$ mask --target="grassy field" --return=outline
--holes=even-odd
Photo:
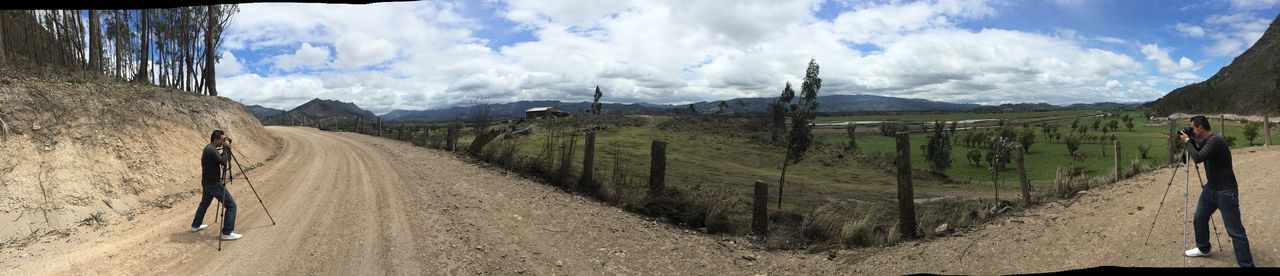
[[[1161,166],[1167,164],[1167,139],[1168,125],[1164,123],[1153,124],[1146,119],[1140,111],[1115,112],[1116,116],[1127,114],[1134,118],[1134,129],[1130,131],[1122,125],[1120,130],[1108,133],[1115,135],[1121,144],[1121,156],[1125,165],[1137,158],[1142,165]],[[1047,190],[1054,180],[1057,169],[1069,167],[1075,164],[1069,154],[1064,141],[1047,141],[1037,125],[1031,126],[1037,137],[1027,154],[1025,163],[1034,189]],[[991,180],[984,163],[979,166],[970,165],[965,156],[970,149],[961,143],[952,143],[953,149],[951,155],[954,160],[951,167],[945,173],[953,179],[971,179],[975,182],[985,182],[982,187],[991,187]],[[1105,142],[1082,142],[1079,150],[1090,155],[1083,164],[1090,175],[1109,175],[1114,167],[1114,147],[1110,141]],[[869,152],[882,152],[889,153],[895,151],[895,143],[892,138],[876,135],[869,135],[856,138],[861,150]],[[927,134],[914,132],[911,136],[913,167],[923,170],[929,168],[925,162],[924,153],[918,146],[927,142]],[[1244,138],[1243,124],[1227,121],[1226,136],[1238,137],[1235,148],[1245,147],[1249,145]],[[1015,188],[1017,178],[1016,166],[1011,165],[1000,174],[1001,190]],[[825,135],[820,140],[833,145],[849,141],[846,135]],[[1149,158],[1141,160],[1138,148],[1140,144],[1150,145]],[[1052,122],[1060,126],[1059,130],[1065,136],[1070,126],[1071,120]],[[1091,125],[1094,120],[1108,121],[1112,118],[1081,119],[1080,124]],[[1216,133],[1223,134],[1217,120],[1212,120]],[[1090,135],[1101,134],[1101,131],[1089,130]],[[1176,122],[1180,128],[1186,122]],[[964,131],[958,131],[956,136],[962,136]],[[1016,119],[1012,125],[1018,125]]]

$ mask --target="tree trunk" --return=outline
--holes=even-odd
[[[783,194],[783,188],[785,181],[785,175],[790,163],[788,159],[784,156],[784,161],[779,182],[778,205],[778,209],[781,210]],[[788,154],[789,156],[789,151]]]
[[[89,34],[91,42],[89,51],[90,53],[90,57],[89,66],[91,71],[98,74],[102,74],[103,63],[103,54],[102,50],[103,46],[100,22],[98,11],[94,10],[89,10]]]
[[[213,36],[218,33],[216,15],[217,8],[214,6],[208,6],[207,19],[207,27],[205,35],[205,48],[204,50],[205,58],[204,81],[206,84],[208,95],[213,96],[217,96],[214,66],[216,62],[214,58],[214,43]]]
[[[149,10],[141,10],[141,18],[139,19],[142,24],[141,33],[139,34],[140,40],[139,48],[140,52],[138,68],[138,73],[134,77],[135,81],[144,82],[149,82],[149,72],[148,70],[150,54],[149,48],[150,40],[150,24],[149,20],[150,14]]]

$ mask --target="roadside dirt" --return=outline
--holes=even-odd
[[[17,275],[74,274],[672,274],[898,274],[915,272],[985,274],[1051,271],[1107,265],[1138,266],[1235,266],[1231,251],[1216,251],[1210,259],[1181,258],[1181,184],[1170,191],[1149,246],[1142,243],[1172,170],[1149,172],[1115,185],[1090,191],[1066,207],[1054,202],[954,236],[902,243],[898,246],[816,253],[758,250],[744,237],[708,235],[667,225],[515,176],[466,162],[448,154],[395,141],[355,134],[322,132],[311,128],[267,127],[284,146],[278,158],[248,174],[278,223],[273,226],[247,185],[239,182],[230,187],[241,209],[237,230],[246,238],[222,243],[223,251],[217,251],[216,230],[192,233],[188,229],[197,198],[178,200],[171,209],[158,209],[136,216],[133,221],[108,223],[100,227],[82,227],[77,235],[46,237],[26,247],[0,249],[0,270]],[[1280,191],[1274,184],[1280,149],[1251,148],[1235,151],[1236,170],[1241,181],[1242,210],[1258,265],[1276,265],[1279,213],[1269,211]],[[1200,189],[1191,187],[1192,200]],[[1230,248],[1215,242],[1215,249]]]

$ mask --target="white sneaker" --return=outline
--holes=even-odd
[[[1198,248],[1194,248],[1184,251],[1184,255],[1188,257],[1202,257],[1209,256],[1209,253],[1201,252]]]
[[[241,234],[235,233],[234,232],[228,235],[221,235],[221,239],[224,240],[237,240],[241,238],[242,236]]]
[[[208,225],[204,224],[203,224],[198,227],[194,227],[190,230],[193,232],[197,232],[208,228]]]

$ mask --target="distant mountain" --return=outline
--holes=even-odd
[[[877,112],[914,112],[935,111],[942,112],[969,111],[982,106],[975,104],[961,104],[931,101],[927,100],[867,95],[828,95],[818,97],[819,106],[818,113],[854,113]],[[723,101],[729,107],[721,112],[720,107],[720,101],[699,102],[694,104],[696,110],[700,113],[763,113],[768,112],[768,105],[777,98],[770,97],[766,98],[744,98],[732,99]],[[687,109],[687,104],[677,107]],[[743,107],[737,106],[741,100]]]
[[[254,116],[260,120],[260,122],[265,122],[284,113],[284,110],[275,109],[258,105],[248,105],[250,106],[245,106],[247,110],[251,112]]]
[[[1270,25],[1261,37],[1247,50],[1207,80],[1175,89],[1161,98],[1146,105],[1156,116],[1165,116],[1175,113],[1231,113],[1245,115],[1251,115],[1280,110],[1280,54],[1280,15]]]
[[[817,97],[820,103],[818,112],[823,113],[895,112],[948,111],[969,111],[982,106],[975,104],[960,104],[901,98],[867,95],[830,95]],[[530,108],[552,106],[572,114],[585,114],[590,107],[590,102],[569,103],[558,101],[521,101],[504,104],[489,104],[493,118],[504,119],[524,117],[524,111]],[[768,104],[777,98],[744,98],[725,100],[727,106],[724,110],[720,110],[720,101],[706,101],[693,104],[696,111],[702,114],[740,114],[763,113],[768,111]],[[419,111],[397,110],[383,115],[384,120],[391,122],[422,121],[441,121],[467,118],[472,111],[472,107],[454,107],[445,109]],[[657,115],[688,111],[688,104],[680,105],[666,105],[643,103],[629,104],[607,103],[602,106],[602,112],[608,114],[622,114],[631,115],[642,114]]]
[[[1140,107],[1145,103],[1126,103],[1104,102],[1095,103],[1083,104],[1084,103],[1073,104],[1065,107],[1065,109],[1075,109],[1098,110],[1108,110],[1127,109],[1131,109]]]
[[[327,124],[336,124],[349,123],[359,118],[363,119],[365,123],[376,121],[378,117],[370,111],[364,110],[352,103],[343,102],[334,100],[314,99],[267,121],[266,125],[304,125]]]
[[[489,104],[490,114],[494,119],[510,119],[523,117],[526,110],[537,107],[555,107],[560,110],[574,114],[584,114],[592,107],[590,102],[567,103],[559,101],[543,101],[522,101],[500,104]],[[389,122],[429,121],[442,121],[460,119],[465,119],[473,113],[473,106],[461,106],[444,109],[419,111],[403,110],[395,110],[383,115],[383,119]],[[660,107],[644,106],[640,104],[628,104],[606,103],[602,107],[602,113],[631,115],[646,114],[665,114],[673,106],[667,105]]]
[[[1062,107],[1045,103],[1019,103],[1015,104],[1003,104],[996,106],[986,106],[974,109],[973,112],[992,113],[1023,112],[1033,112],[1063,109]]]

